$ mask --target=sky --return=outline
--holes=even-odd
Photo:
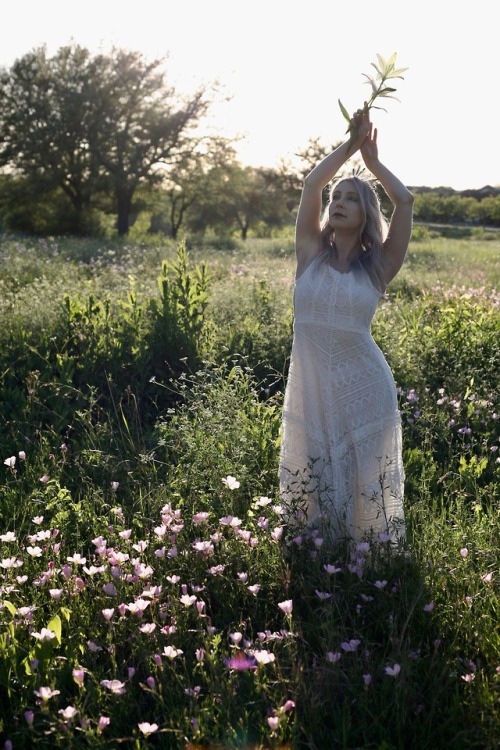
[[[228,137],[242,136],[237,146],[238,157],[243,164],[272,167],[305,148],[310,138],[319,138],[326,147],[343,139],[346,125],[337,103],[339,97],[350,112],[358,108],[371,92],[362,75],[376,73],[371,65],[379,53],[386,59],[396,52],[398,67],[408,67],[403,79],[395,82],[397,100],[385,99],[385,111],[372,111],[372,119],[378,130],[379,157],[407,186],[445,186],[460,190],[500,185],[500,149],[497,144],[499,101],[498,25],[492,0],[478,0],[463,4],[453,0],[419,0],[413,3],[402,0],[250,0],[87,0],[73,4],[65,0],[22,0],[2,7],[0,33],[0,66],[8,66],[34,48],[45,44],[50,55],[66,44],[78,43],[94,52],[109,52],[113,46],[142,52],[146,58],[167,57],[168,78],[182,95],[218,79],[226,101],[221,101],[212,110],[210,128]]]

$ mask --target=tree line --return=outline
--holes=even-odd
[[[293,162],[284,159],[274,168],[244,166],[237,160],[234,140],[211,133],[206,120],[220,92],[216,83],[205,84],[189,95],[181,95],[169,83],[164,59],[147,60],[141,53],[120,49],[97,55],[78,45],[68,45],[49,58],[45,47],[36,48],[0,71],[0,229],[38,234],[127,235],[138,215],[147,216],[146,231],[176,238],[181,230],[202,235],[210,232],[248,237],[248,232],[265,235],[293,223],[303,177],[336,144],[326,147],[313,137]],[[500,196],[491,195],[481,200],[462,196],[441,196],[433,192],[416,194],[415,215],[425,221],[464,221],[500,225]]]

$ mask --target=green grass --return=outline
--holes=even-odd
[[[277,474],[281,405],[292,335],[293,245],[290,237],[199,246],[189,241],[187,259],[171,244],[1,239],[0,446],[0,734],[15,747],[256,748],[419,750],[440,748],[493,750],[500,745],[500,653],[498,425],[498,240],[474,235],[452,239],[419,229],[403,268],[377,312],[372,331],[394,370],[403,420],[408,548],[391,552],[384,541],[372,539],[352,550],[333,549],[306,534],[290,537],[279,504]]]

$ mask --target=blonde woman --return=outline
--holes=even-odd
[[[294,335],[283,412],[280,464],[280,487],[282,500],[296,520],[327,529],[333,540],[359,540],[371,533],[396,541],[405,535],[403,500],[404,472],[402,461],[401,426],[394,380],[390,368],[370,332],[371,320],[386,287],[402,267],[411,235],[413,195],[379,159],[376,133],[365,110],[357,110],[351,121],[352,137],[323,159],[305,179],[296,224],[296,252],[297,264],[294,295]],[[329,203],[322,217],[322,190],[333,180],[346,161],[359,150],[368,170],[384,189],[394,207],[388,224],[382,214],[373,182],[352,177],[333,182]]]

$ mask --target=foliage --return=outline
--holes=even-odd
[[[180,100],[173,88],[167,85],[162,60],[146,61],[140,53],[114,49],[111,54],[91,56],[89,50],[76,45],[62,48],[50,59],[44,48],[36,49],[16,61],[10,70],[0,71],[0,164],[29,178],[40,195],[48,188],[60,188],[71,202],[75,213],[74,231],[84,232],[86,213],[95,202],[96,195],[103,191],[114,196],[118,235],[128,233],[132,200],[140,182],[158,180],[157,165],[171,163],[192,149],[193,140],[192,129],[209,108],[210,102],[207,88],[201,88],[189,97]]]
[[[164,246],[131,247],[84,242],[3,242],[0,316],[2,423],[0,478],[0,736],[16,748],[42,747],[285,748],[437,748],[494,750],[500,744],[498,514],[498,295],[492,284],[491,243],[426,237],[411,246],[406,268],[378,311],[372,331],[395,372],[403,421],[408,548],[393,552],[383,538],[370,539],[348,549],[332,549],[317,535],[289,534],[277,492],[277,467],[282,390],[291,335],[293,260],[290,242],[253,240],[219,250]],[[451,284],[436,284],[435,267],[444,268],[452,256]],[[478,273],[489,273],[482,288],[459,288]]]

